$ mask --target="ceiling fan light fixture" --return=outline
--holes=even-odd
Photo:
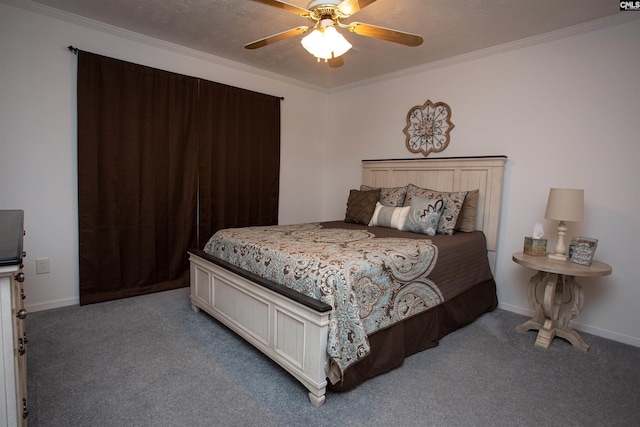
[[[316,29],[302,39],[301,43],[306,50],[317,58],[327,60],[341,56],[349,50],[352,46],[344,37],[344,36],[337,31],[333,25],[329,25],[319,29],[321,30]]]

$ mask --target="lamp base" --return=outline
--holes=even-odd
[[[566,261],[568,257],[565,254],[564,236],[565,236],[567,229],[566,225],[564,221],[560,221],[560,222],[557,228],[558,236],[558,240],[553,253],[549,253],[546,258],[560,261]]]

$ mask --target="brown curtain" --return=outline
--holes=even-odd
[[[220,228],[277,224],[278,214],[280,156],[280,102],[279,98],[208,81],[200,81],[199,116],[200,140],[210,142],[200,144],[199,187],[200,206],[199,211],[199,247],[202,248],[211,235]]]
[[[214,231],[226,227],[277,224],[279,176],[280,102],[279,98],[138,65],[78,50],[78,177],[80,304],[87,304],[188,286],[189,275],[187,248],[204,245]]]
[[[196,242],[197,157],[193,155],[197,150],[196,112],[198,79],[162,71],[80,51],[78,61],[78,172],[80,280],[80,304],[86,304],[181,287],[188,285],[188,261],[185,251]]]

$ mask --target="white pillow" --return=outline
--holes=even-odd
[[[369,226],[379,226],[401,230],[403,229],[406,219],[410,209],[410,206],[404,207],[390,207],[384,206],[379,202],[377,202],[375,210],[370,221]]]

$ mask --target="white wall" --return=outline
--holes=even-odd
[[[585,222],[569,224],[569,236],[582,234],[600,239],[595,258],[613,265],[613,275],[606,277],[581,279],[586,296],[583,312],[572,324],[578,329],[640,346],[640,310],[636,309],[640,298],[640,202],[638,186],[640,179],[640,121],[637,116],[640,109],[640,20],[536,45],[465,61],[451,61],[416,74],[331,93],[329,101],[329,121],[332,125],[327,143],[330,161],[328,165],[326,219],[343,217],[348,190],[359,185],[361,159],[422,157],[406,150],[403,131],[408,110],[429,100],[449,103],[455,126],[448,149],[429,157],[484,155],[507,155],[496,277],[500,306],[510,311],[531,314],[526,295],[526,284],[533,271],[512,263],[511,254],[522,250],[524,236],[530,236],[535,222],[542,222],[551,247],[555,244],[554,223],[543,218],[549,187],[585,188]]]
[[[326,121],[325,108],[309,110],[308,99],[323,100],[327,95],[277,77],[271,78],[257,75],[243,66],[223,63],[218,59],[139,37],[125,32],[118,36],[93,29],[88,21],[78,21],[81,25],[0,3],[0,209],[24,209],[27,234],[25,238],[26,305],[28,310],[37,310],[78,303],[78,258],[76,152],[76,105],[75,90],[77,58],[66,49],[70,45],[88,51],[116,58],[274,95],[286,97],[281,106],[281,183],[279,221],[284,224],[321,219],[324,187],[325,159],[324,130],[316,128],[316,123]],[[35,275],[35,258],[50,257],[51,274]]]
[[[282,150],[280,223],[343,218],[348,190],[359,186],[361,159],[421,157],[406,151],[403,131],[407,110],[428,100],[447,102],[452,109],[454,126],[450,147],[433,157],[501,154],[508,155],[496,277],[501,308],[529,314],[525,287],[532,272],[511,262],[511,253],[522,250],[523,236],[530,235],[534,222],[542,222],[551,244],[555,225],[543,217],[549,186],[585,188],[587,217],[583,223],[570,224],[570,235],[584,234],[600,239],[595,257],[613,265],[613,276],[581,279],[587,296],[583,312],[573,324],[579,329],[640,346],[640,312],[634,307],[640,299],[640,223],[636,216],[640,209],[637,185],[640,180],[640,120],[640,85],[637,75],[640,68],[640,20],[529,47],[463,61],[452,61],[404,77],[343,90],[327,95],[277,76],[260,75],[245,67],[124,32],[117,36],[83,20],[74,23],[0,3],[0,209],[25,209],[26,234],[27,309],[36,310],[78,303],[75,82],[76,58],[65,49],[69,45],[116,58],[285,97],[282,107]],[[50,257],[51,274],[35,275],[35,258]],[[308,111],[308,99],[316,99],[314,111]],[[331,123],[330,130],[316,128],[321,122]],[[317,109],[317,99],[326,99],[325,108]]]

